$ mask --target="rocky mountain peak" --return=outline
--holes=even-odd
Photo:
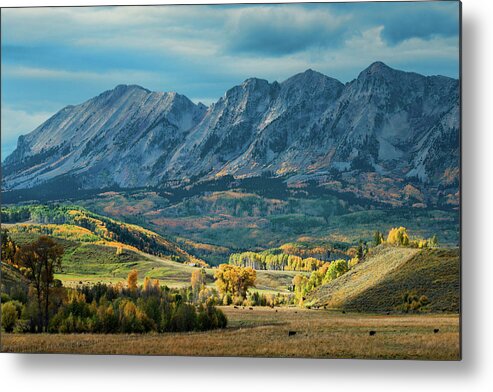
[[[250,78],[228,90],[222,98],[208,108],[200,103],[196,105],[185,96],[175,92],[153,92],[137,85],[121,85],[81,104],[63,109],[32,132],[19,138],[18,148],[4,162],[3,181],[4,189],[32,188],[68,174],[75,175],[82,188],[99,188],[116,184],[122,187],[155,186],[164,182],[179,183],[185,179],[211,180],[228,174],[239,178],[257,176],[267,172],[275,176],[301,181],[346,175],[356,178],[361,172],[393,179],[399,185],[411,180],[438,187],[442,178],[447,178],[448,184],[457,184],[450,174],[458,170],[459,100],[459,84],[457,80],[443,77],[432,77],[396,70],[380,62],[375,62],[359,74],[358,78],[346,84],[310,69],[291,77],[280,83],[257,78]]]

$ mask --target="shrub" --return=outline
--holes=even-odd
[[[184,303],[180,303],[177,307],[171,321],[171,330],[174,332],[178,332],[191,331],[195,329],[197,322],[197,315],[194,306]]]
[[[7,333],[13,332],[14,328],[19,317],[19,315],[15,304],[11,302],[7,302],[7,303],[1,305],[2,321],[1,319],[2,326]]]
[[[6,293],[1,293],[0,299],[0,303],[2,303],[2,304],[6,303],[10,301],[10,298],[8,294]]]
[[[10,289],[10,299],[12,300],[16,300],[24,304],[26,304],[28,300],[27,289],[23,288],[22,285],[16,285]],[[3,298],[2,301],[3,303]]]
[[[412,291],[407,291],[402,294],[402,304],[398,306],[397,305],[397,309],[406,313],[411,312],[417,312],[425,310],[425,306],[429,303],[429,299],[424,295],[418,296],[415,290],[410,290]]]
[[[350,269],[354,268],[358,263],[359,265],[360,260],[357,256],[355,257],[350,260],[349,259],[348,265]]]
[[[197,317],[197,329],[204,331],[207,330],[219,328],[225,328],[227,324],[227,320],[224,314],[221,310],[216,308],[211,305],[204,306],[200,305]]]

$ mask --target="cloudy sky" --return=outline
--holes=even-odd
[[[252,76],[277,82],[310,68],[346,82],[356,78],[360,72],[374,61],[382,61],[395,68],[417,72],[427,75],[439,74],[457,78],[459,67],[459,29],[458,2],[434,1],[419,3],[342,3],[320,4],[114,7],[4,9],[1,14],[2,84],[2,160],[15,148],[17,137],[30,131],[61,108],[69,104],[77,104],[119,84],[138,84],[155,91],[176,91],[187,96],[194,101],[209,104],[223,95],[226,90]]]

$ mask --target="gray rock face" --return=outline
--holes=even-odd
[[[75,174],[84,188],[98,188],[114,185],[123,187],[156,186],[168,181],[180,183],[232,175],[238,178],[262,175],[285,176],[290,182],[321,178],[326,180],[340,173],[371,173],[403,183],[411,181],[420,184],[423,190],[446,186],[457,187],[460,152],[459,139],[459,80],[439,76],[426,76],[395,70],[378,61],[366,69],[354,80],[346,85],[310,69],[281,83],[252,78],[231,89],[211,107],[196,105],[180,94],[151,92],[138,86],[118,86],[78,106],[66,107],[29,134],[19,138],[18,147],[4,162],[4,189],[30,188],[66,174]]]
[[[197,124],[204,116],[206,109],[203,105],[196,105],[184,96],[174,93],[163,93],[151,92],[141,87],[120,85],[80,105],[66,107],[45,122],[28,135],[19,138],[18,147],[4,162],[4,189],[16,189],[29,188],[45,182],[64,174],[75,174],[81,181],[84,188],[97,188],[115,184],[126,187],[144,186],[151,182],[155,175],[154,168],[165,163],[170,152],[183,141],[185,134]]]

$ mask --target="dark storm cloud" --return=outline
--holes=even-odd
[[[412,8],[408,5],[397,12],[389,13],[381,16],[382,24],[384,28],[382,32],[382,37],[390,44],[394,45],[408,39],[414,38],[418,38],[427,40],[436,37],[450,37],[458,35],[458,12],[456,12],[456,5],[452,1],[449,7],[446,5],[442,8],[434,8],[430,7],[426,8],[420,7]]]
[[[381,36],[386,43],[393,46],[413,38],[427,40],[439,37],[452,37],[458,35],[458,2],[447,2],[371,3],[307,4],[302,6],[247,8],[233,17],[233,21],[225,26],[227,33],[224,38],[224,51],[233,54],[243,53],[248,54],[257,54],[274,57],[301,52],[314,48],[335,49],[342,47],[347,39],[379,26],[383,27]]]
[[[229,33],[226,38],[225,50],[234,53],[256,53],[268,56],[276,56],[303,51],[314,47],[329,48],[334,48],[342,45],[347,28],[344,23],[351,19],[350,15],[333,16],[327,9],[316,12],[313,7],[264,7],[260,9],[249,8],[238,14],[233,16],[233,20],[227,27]]]

